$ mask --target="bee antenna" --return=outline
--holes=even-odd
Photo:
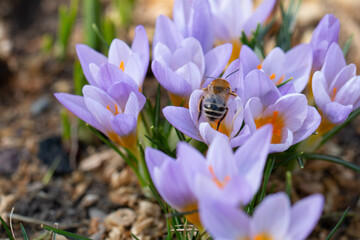
[[[207,76],[204,77],[207,78],[217,79],[218,78]]]
[[[236,70],[227,75],[225,78],[226,79],[233,74],[239,71],[239,69]]]

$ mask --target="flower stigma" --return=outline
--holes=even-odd
[[[284,123],[283,119],[279,116],[279,111],[273,111],[273,115],[271,116],[272,115],[265,117],[260,117],[256,119],[255,120],[255,124],[257,128],[258,129],[263,126],[267,124],[272,124],[273,126],[273,133],[271,141],[272,144],[277,144],[281,143],[282,136],[281,138],[281,135],[283,126],[284,128]]]
[[[121,61],[119,67],[119,69],[123,71],[124,73],[124,61]]]
[[[335,86],[333,89],[333,93],[331,99],[331,101],[334,101],[336,96],[337,90],[337,89]]]
[[[115,109],[115,111],[112,111],[112,110],[108,104],[106,107],[109,111],[115,115],[118,115],[120,113],[118,107],[116,103],[114,103]]]
[[[212,166],[210,164],[209,169],[209,170],[212,176],[212,179],[219,188],[224,188],[226,184],[230,181],[230,177],[228,175],[226,176],[225,177],[223,181],[220,181],[217,177],[214,171]]]

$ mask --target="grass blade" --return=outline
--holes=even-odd
[[[318,160],[322,160],[339,164],[351,169],[357,172],[360,172],[360,167],[352,163],[347,162],[344,160],[340,158],[328,155],[319,154],[305,153],[303,155],[304,158],[309,159]]]
[[[335,226],[326,239],[327,240],[329,240],[335,232],[339,227],[345,218],[350,208],[348,207],[345,211],[340,219]]]
[[[10,240],[14,240],[14,236],[13,238],[11,231],[10,230],[3,219],[0,217],[0,219],[1,223],[5,230],[7,235],[8,236]]]
[[[72,233],[55,228],[47,225],[43,225],[42,228],[46,230],[51,231],[57,234],[67,237],[79,240],[90,240],[89,238],[85,237]]]
[[[26,231],[21,222],[20,224],[21,230],[24,240],[28,240],[28,235],[27,237]]]

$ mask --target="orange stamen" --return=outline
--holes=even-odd
[[[255,120],[255,124],[257,128],[259,128],[267,124],[272,124],[273,126],[273,134],[272,138],[271,143],[276,144],[281,143],[281,138],[282,128],[284,127],[284,123],[281,117],[279,117],[279,111],[274,111],[272,116],[264,117],[260,117],[256,119]]]
[[[333,89],[333,94],[331,98],[331,101],[334,101],[335,97],[336,97],[337,89],[335,86]]]
[[[276,78],[276,76],[274,72],[269,78],[272,80]]]
[[[116,103],[114,103],[115,109],[115,113],[113,112],[112,111],[109,105],[106,106],[107,109],[115,115],[119,114],[120,113],[118,107]]]
[[[124,62],[122,61],[121,60],[119,68],[124,72]]]
[[[227,183],[229,182],[230,178],[231,177],[227,176],[223,179],[225,180],[221,182],[216,176],[212,166],[210,164],[209,169],[209,170],[212,176],[212,179],[216,184],[219,188],[224,188]]]
[[[281,84],[284,78],[284,76],[282,76],[276,84],[277,85]]]
[[[255,236],[254,239],[255,240],[270,240],[274,239],[267,234],[259,234]]]
[[[262,64],[259,64],[257,67],[257,69],[261,70],[262,68]]]

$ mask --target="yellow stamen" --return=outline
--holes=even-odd
[[[254,240],[272,240],[273,238],[267,234],[263,233],[261,234],[257,234],[254,238]]]
[[[121,61],[119,67],[124,73],[124,63],[125,62]]]
[[[274,72],[269,78],[272,80],[276,78],[276,76]]]
[[[118,107],[116,103],[114,103],[115,108],[115,112],[112,111],[109,105],[106,106],[106,107],[109,111],[115,115],[119,114],[120,113]]]
[[[334,101],[335,97],[336,97],[337,89],[335,86],[333,89],[333,93],[331,99],[331,101]]]
[[[224,188],[226,184],[230,181],[230,177],[228,176],[226,176],[222,182],[217,178],[214,171],[212,166],[210,164],[209,169],[209,170],[212,176],[212,179],[216,184],[219,188]]]
[[[284,127],[284,123],[282,118],[279,115],[279,111],[274,111],[272,117],[271,115],[266,117],[260,117],[256,119],[255,120],[255,124],[257,128],[259,128],[267,124],[272,124],[273,126],[273,134],[271,142],[272,144],[276,144],[281,143],[281,138],[282,128]]]
[[[257,69],[261,70],[262,68],[262,64],[259,64],[257,67]]]
[[[281,84],[284,78],[284,76],[282,76],[276,84],[277,85]]]

